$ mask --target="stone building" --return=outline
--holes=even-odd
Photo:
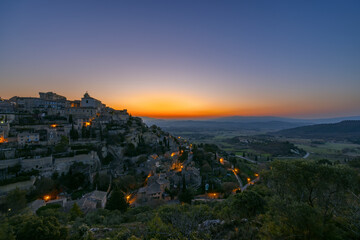
[[[94,98],[90,97],[90,95],[86,92],[84,95],[84,96],[81,100],[80,106],[86,108],[96,108],[96,109],[104,107],[103,106],[103,104],[98,100]]]
[[[22,132],[24,133],[19,133],[17,136],[17,140],[18,144],[22,145],[26,144],[37,143],[39,142],[39,133]]]

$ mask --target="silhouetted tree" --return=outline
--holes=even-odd
[[[113,190],[108,200],[106,205],[106,209],[111,210],[121,210],[119,211],[124,212],[127,210],[128,206],[128,204],[125,199],[124,194],[117,188]]]

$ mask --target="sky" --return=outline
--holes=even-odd
[[[134,115],[162,118],[202,118],[237,115],[246,116],[279,116],[309,118],[360,115],[360,0],[290,1],[286,0],[210,1],[124,1],[38,1],[0,1],[0,97],[7,98],[14,96],[38,96],[38,91],[52,91],[65,96],[69,99],[80,99],[86,91],[109,106],[119,109],[126,109]]]

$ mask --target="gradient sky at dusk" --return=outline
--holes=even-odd
[[[15,95],[26,96],[37,96],[38,91],[53,91],[70,99],[80,99],[86,90],[94,97],[115,108],[127,108],[133,115],[157,117],[200,117],[238,115],[271,115],[297,117],[320,117],[360,115],[360,0],[334,1],[192,1],[0,1],[0,96],[7,99]]]

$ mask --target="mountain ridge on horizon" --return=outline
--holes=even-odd
[[[286,129],[271,133],[271,135],[287,137],[294,138],[299,137],[299,138],[322,139],[344,140],[348,140],[354,143],[360,143],[360,120],[344,120],[337,123],[329,123],[317,124]]]
[[[222,117],[201,119],[197,118],[188,118],[182,119],[180,118],[174,119],[146,117],[140,116],[145,121],[151,121],[174,122],[270,122],[274,121],[281,122],[292,122],[312,124],[327,123],[333,123],[340,122],[346,120],[360,120],[360,115],[356,116],[333,117],[325,118],[297,118],[289,117],[267,116],[247,116],[233,115],[235,116]]]

